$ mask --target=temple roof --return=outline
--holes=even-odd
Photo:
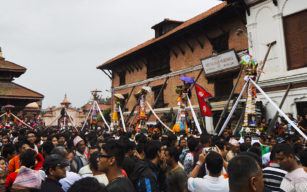
[[[67,96],[65,93],[64,98],[64,99],[61,103],[61,105],[68,104],[72,104],[70,103],[72,102],[68,101]]]
[[[36,103],[38,102],[33,102],[28,104],[24,107],[26,108],[39,109],[40,108],[38,104]]]
[[[26,68],[21,66],[9,61],[5,60],[3,59],[5,58],[0,58],[0,71],[8,71],[19,72],[23,72],[23,74],[26,70]]]
[[[0,80],[0,96],[1,100],[3,98],[26,99],[43,99],[44,97],[44,95],[17,84],[12,82],[1,82]]]

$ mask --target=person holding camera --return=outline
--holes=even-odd
[[[207,154],[206,155],[202,153],[199,155],[199,159],[190,175],[189,179],[188,180],[188,190],[192,192],[199,192],[203,191],[208,192],[212,191],[219,192],[229,191],[228,178],[226,178],[222,175],[221,174],[223,166],[223,160],[222,156],[218,153],[214,151],[212,151]],[[203,165],[205,162],[209,173],[202,178],[196,178],[200,169],[201,165]]]

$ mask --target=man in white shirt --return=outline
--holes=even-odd
[[[192,192],[202,192],[200,191],[208,192],[212,191],[217,192],[222,192],[229,191],[228,179],[225,179],[223,175],[221,175],[221,173],[223,166],[223,159],[221,155],[213,151],[209,153],[205,156],[202,152],[199,156],[199,160],[196,164],[195,168],[193,170],[190,174],[190,176],[188,180],[188,190]],[[202,178],[195,178],[198,174],[200,168],[203,163],[206,163],[209,174],[205,176]]]
[[[282,169],[288,171],[281,183],[280,187],[280,191],[291,192],[293,191],[298,192],[305,192],[307,188],[307,174],[302,167],[300,167],[295,159],[295,155],[292,147],[288,144],[282,143],[284,144],[278,144],[275,149],[276,153],[275,155],[276,163],[278,163]]]

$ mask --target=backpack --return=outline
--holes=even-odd
[[[76,169],[77,173],[78,173],[80,169],[84,166],[82,161],[80,157],[76,155],[75,151],[74,153],[75,157],[74,156],[74,161],[75,161],[77,165]]]

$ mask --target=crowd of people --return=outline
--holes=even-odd
[[[117,131],[109,132],[103,129],[92,130],[86,129],[82,131],[76,129],[42,128],[34,130],[19,126],[0,130],[1,151],[0,162],[0,191],[82,192],[80,191],[119,192],[185,192],[189,191],[193,192],[228,191],[234,192],[265,191],[307,191],[307,157],[306,140],[287,126],[282,132],[278,130],[269,135],[264,131],[259,135],[234,135],[226,131],[220,136],[204,133],[200,135],[176,135],[172,133],[141,133]],[[307,129],[304,124],[301,129]]]

